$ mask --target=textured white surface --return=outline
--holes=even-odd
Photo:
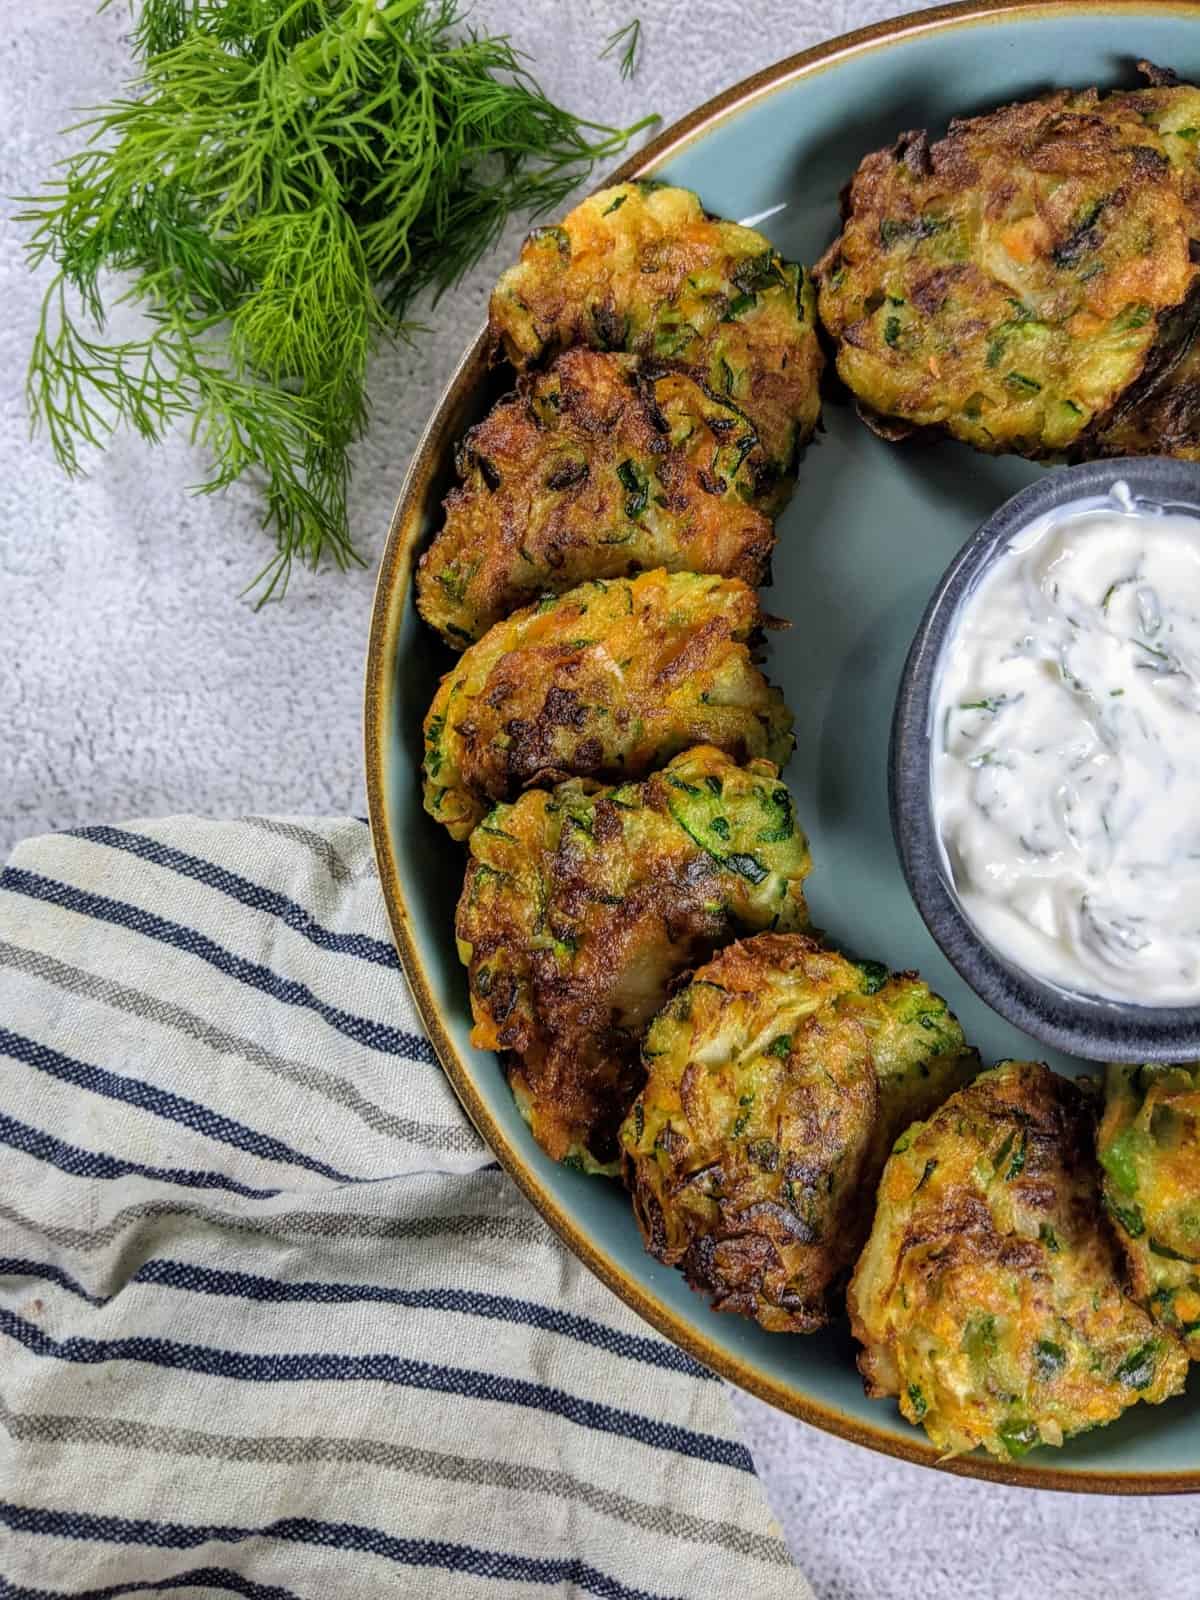
[[[134,440],[118,440],[81,483],[62,479],[43,440],[28,442],[21,388],[39,297],[22,264],[20,233],[9,224],[0,233],[0,762],[0,856],[14,839],[48,827],[183,810],[226,816],[251,811],[362,812],[359,691],[373,572],[297,580],[288,603],[256,616],[236,592],[266,558],[248,492],[219,501],[186,498],[198,467],[183,442],[150,453]],[[1200,1519],[1194,1499],[1118,1502],[995,1488],[880,1459],[743,1400],[738,1404],[779,1518],[820,1600],[1091,1600],[1114,1595],[1193,1600],[1200,1588]],[[872,0],[799,0],[785,8],[690,0],[684,33],[672,0],[496,0],[484,13],[500,17],[535,54],[547,89],[586,113],[631,121],[649,105],[670,119],[747,73],[828,36],[904,8]],[[29,193],[64,146],[55,136],[70,108],[110,96],[126,71],[121,3],[95,19],[90,0],[6,1],[0,98],[0,195]],[[403,469],[428,412],[483,311],[492,264],[441,303],[431,335],[414,351],[385,354],[374,369],[374,426],[359,450],[353,513],[362,551],[374,566]],[[635,86],[620,84],[613,63],[594,60],[603,38],[637,12],[644,22],[644,58]]]

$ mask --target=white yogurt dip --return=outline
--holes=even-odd
[[[997,953],[1032,974],[1071,991],[1155,1006],[1200,1004],[1200,516],[1136,508],[1120,483],[1109,501],[1076,503],[1036,520],[997,557],[960,611],[935,691],[931,749],[934,818],[964,912]]]

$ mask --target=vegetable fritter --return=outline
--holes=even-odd
[[[648,1081],[621,1129],[626,1174],[647,1248],[660,1262],[681,1266],[690,1285],[711,1295],[715,1309],[745,1313],[772,1331],[810,1332],[830,1320],[833,1298],[868,1232],[875,1187],[893,1138],[917,1116],[926,1115],[978,1066],[953,1015],[914,973],[890,975],[876,963],[855,963],[801,935],[764,933],[722,951],[673,997],[649,1027],[642,1050]]]
[[[774,765],[762,759],[739,766],[712,747],[696,747],[644,781],[603,789],[575,779],[552,791],[530,790],[512,805],[499,805],[476,829],[456,926],[460,956],[468,968],[476,1046],[503,1052],[514,1094],[539,1143],[551,1156],[591,1170],[616,1171],[618,1127],[642,1083],[639,1048],[643,1027],[662,1006],[673,978],[743,931],[800,929],[808,924],[802,884],[811,866],[807,843]]]
[[[1038,1063],[1005,1062],[950,1098],[928,1121],[917,1123],[898,1139],[880,1184],[875,1223],[847,1293],[853,1332],[864,1347],[858,1361],[870,1396],[898,1395],[901,1412],[949,1456],[983,1445],[995,1456],[1014,1460],[1039,1443],[1058,1444],[1075,1433],[1110,1421],[1139,1399],[1157,1404],[1182,1389],[1187,1367],[1185,1352],[1121,1289],[1118,1257],[1103,1217],[1093,1150],[1094,1118],[1087,1091]]]
[[[1200,1359],[1200,1064],[1112,1066],[1107,1070],[1105,1111],[1098,1138],[1099,1159],[1104,1172],[1104,1201],[1129,1265],[1134,1294],[1161,1324],[1183,1339],[1192,1359]]]
[[[792,472],[798,448],[810,438],[819,417],[818,383],[823,360],[817,336],[814,287],[804,268],[783,260],[759,231],[708,216],[693,192],[646,181],[616,185],[588,198],[556,226],[538,228],[524,244],[519,262],[502,275],[491,298],[489,326],[511,361],[519,368],[572,344],[685,363],[711,391],[742,409],[757,431],[769,468],[780,478]]]
[[[1200,95],[1182,86],[1111,94],[1064,91],[951,124],[947,137],[931,145],[924,132],[905,133],[893,148],[865,157],[849,186],[844,231],[818,266],[820,316],[837,343],[837,370],[870,420],[889,438],[917,429],[938,429],[990,452],[1097,454],[1104,447],[1097,437],[1120,404],[1129,405],[1175,355],[1195,315],[1190,240],[1200,234],[1194,166]]]
[[[522,375],[517,391],[503,399],[461,444],[456,464],[464,482],[447,496],[445,523],[417,568],[417,603],[422,616],[456,649],[477,638],[505,614],[547,592],[561,592],[586,579],[617,577],[642,569],[691,570],[741,578],[753,587],[767,580],[775,535],[767,513],[773,508],[763,457],[754,430],[741,412],[678,371],[631,357],[576,349],[563,353],[546,373]]]
[[[465,838],[494,801],[510,798],[529,782],[578,776],[601,779],[638,778],[694,744],[712,744],[739,762],[765,755],[782,766],[792,750],[791,717],[781,695],[754,665],[751,654],[761,623],[756,594],[739,580],[657,571],[626,579],[592,582],[532,606],[495,625],[444,677],[425,722],[425,808],[457,838]]]

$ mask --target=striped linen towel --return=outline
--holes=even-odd
[[[513,1597],[550,1593],[632,1600],[747,1594],[757,1600],[812,1600],[771,1521],[721,1384],[640,1321],[566,1252],[493,1161],[465,1119],[422,1034],[390,943],[366,826],[358,820],[174,820],[45,836],[20,846],[0,878],[0,1598],[180,1594],[272,1600],[355,1600],[358,1596]]]

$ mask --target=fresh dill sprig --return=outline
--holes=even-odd
[[[622,79],[630,79],[636,68],[642,25],[640,19],[635,18],[609,36],[604,49],[600,53],[599,59],[605,59],[624,43],[624,49],[620,59],[619,68]]]
[[[260,600],[284,592],[294,559],[315,568],[327,557],[342,568],[358,560],[347,518],[348,451],[367,421],[366,371],[380,339],[411,339],[420,331],[409,315],[418,295],[447,291],[493,245],[510,216],[557,207],[595,164],[616,155],[653,117],[623,129],[590,122],[550,102],[507,37],[478,34],[450,0],[141,0],[133,36],[138,78],[127,94],[76,125],[87,137],[41,195],[26,200],[30,265],[55,264],[28,370],[29,409],[67,472],[78,472],[82,445],[100,446],[123,424],[153,443],[182,421],[212,458],[200,492],[220,491],[248,472],[263,482],[265,526],[274,534],[276,553],[259,578]],[[105,286],[114,272],[127,278],[119,297],[145,316],[143,337],[105,343]]]

